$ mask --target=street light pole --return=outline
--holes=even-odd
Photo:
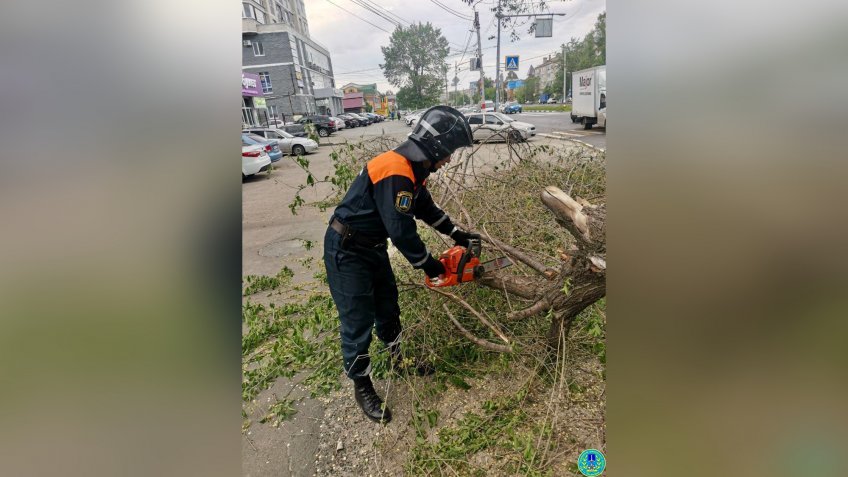
[[[566,47],[563,42],[562,49],[563,75],[563,89],[562,96],[561,101],[562,99],[562,104],[565,104],[565,100],[567,95],[567,91],[566,84],[567,86],[566,75]]]
[[[479,17],[478,13],[475,8],[474,13],[475,14],[474,21],[474,25],[476,30],[477,40],[477,59],[480,73],[479,86],[482,109],[485,109],[485,99],[484,76],[484,71],[482,67],[482,54],[481,39]]]
[[[499,109],[500,89],[500,78],[499,69],[501,53],[500,52],[501,18],[502,18],[501,11],[501,0],[498,0],[498,4],[496,16],[497,22],[497,46],[496,61],[495,84],[495,99],[494,108],[496,113]]]
[[[561,13],[524,14],[506,15],[501,14],[501,0],[498,0],[498,4],[496,16],[498,26],[497,41],[496,77],[495,78],[495,110],[497,111],[499,107],[500,79],[499,71],[500,59],[500,46],[501,20],[504,18],[523,17],[550,16],[564,16],[567,14]]]

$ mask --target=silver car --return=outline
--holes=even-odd
[[[527,123],[515,120],[501,113],[474,113],[466,115],[473,134],[474,141],[484,141],[505,140],[511,136],[513,140],[525,141],[536,135],[536,129],[534,125]]]
[[[269,128],[251,128],[245,131],[259,135],[271,140],[276,140],[281,150],[285,154],[302,156],[308,153],[316,152],[318,149],[318,144],[313,140],[306,138],[296,137],[281,129]]]

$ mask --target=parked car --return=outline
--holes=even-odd
[[[528,123],[517,121],[501,113],[473,113],[466,116],[472,129],[473,139],[476,141],[483,141],[506,140],[509,136],[512,140],[521,141],[525,141],[536,135],[536,129],[534,125]]]
[[[261,136],[268,140],[272,140],[276,141],[281,151],[286,154],[293,155],[303,155],[314,152],[318,150],[318,144],[313,140],[306,138],[296,137],[280,129],[268,128],[252,128],[243,132]]]
[[[351,116],[359,120],[361,126],[365,126],[370,125],[373,121],[369,118],[357,113],[349,113]]]
[[[352,128],[359,127],[360,125],[360,120],[355,118],[349,114],[345,113],[346,114],[340,114],[339,117],[344,120],[347,128]]]
[[[285,123],[280,119],[272,119],[269,121],[261,123],[261,127],[281,129],[294,136],[299,137],[306,137],[307,134],[303,125],[290,122]],[[249,126],[242,128],[245,129],[253,126]]]
[[[335,121],[328,116],[324,115],[308,115],[302,117],[295,122],[302,125],[310,123],[316,127],[317,132],[320,137],[327,137],[332,133],[337,131],[338,129]]]
[[[330,116],[330,119],[333,120],[338,130],[339,130],[343,129],[347,127],[345,121],[341,118],[334,116]]]
[[[374,122],[372,118],[368,117],[363,114],[357,113],[348,113],[351,115],[360,120],[361,124],[366,126],[371,124]]]
[[[367,112],[363,114],[365,114],[370,118],[374,120],[374,122],[381,122],[385,120],[385,119],[386,118],[381,115],[374,113],[369,113]]]
[[[507,114],[522,113],[523,111],[522,107],[520,104],[516,103],[512,103],[507,105],[503,108],[503,112]]]
[[[242,175],[243,179],[248,176],[251,176],[260,172],[266,171],[270,169],[271,160],[265,150],[265,145],[242,145]]]
[[[283,153],[276,141],[267,139],[258,135],[242,132],[242,142],[243,146],[250,145],[259,145],[263,146],[272,163],[278,161],[282,158]]]

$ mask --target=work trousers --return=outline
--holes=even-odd
[[[379,339],[387,345],[397,349],[401,329],[397,287],[394,274],[391,268],[385,242],[377,247],[369,247],[348,243],[342,248],[342,235],[328,227],[324,240],[324,259],[330,290],[339,314],[343,364],[346,375],[352,379],[369,375],[371,371],[370,359],[368,352],[374,327]]]

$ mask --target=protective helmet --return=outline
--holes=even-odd
[[[473,142],[471,128],[463,114],[451,107],[440,105],[429,108],[423,113],[418,121],[409,138],[418,144],[427,154],[432,162],[436,162],[450,155],[458,148],[471,146]]]

